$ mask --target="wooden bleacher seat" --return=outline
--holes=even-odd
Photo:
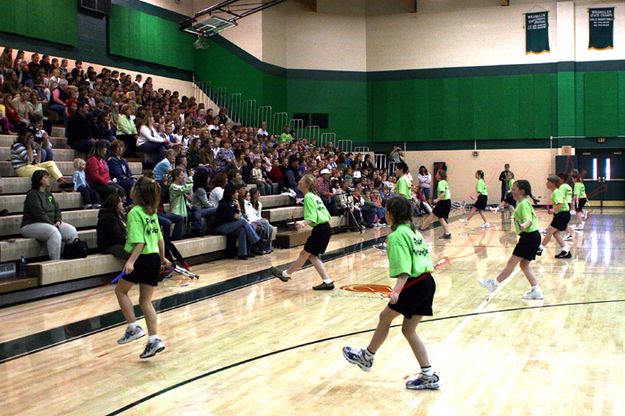
[[[82,208],[82,201],[80,193],[76,192],[67,192],[65,193],[55,193],[54,196],[61,210],[65,210]],[[0,194],[0,206],[12,213],[22,213],[24,201],[26,197],[25,193],[21,194],[9,195]]]
[[[67,144],[67,139],[64,137],[49,137],[54,150],[61,149],[69,149],[69,146]],[[0,148],[10,148],[15,141],[17,137],[16,135],[0,135]]]
[[[76,150],[70,149],[65,149],[53,148],[54,155],[54,159],[56,162],[63,161],[73,161],[77,156]],[[11,151],[10,147],[0,147],[0,160],[5,161],[9,161],[11,158]]]
[[[302,219],[304,214],[303,207],[301,206],[291,206],[287,207],[283,207],[264,210],[263,208],[262,217],[270,221],[272,224],[281,222],[290,221],[293,219]]]
[[[300,230],[279,230],[275,239],[275,247],[280,248],[290,248],[304,245],[307,239],[311,234],[313,228],[307,227]],[[346,224],[342,223],[343,216],[333,216],[330,220],[330,224],[333,229]]]
[[[73,165],[73,161],[62,161],[56,163],[62,174],[68,176],[72,176],[74,171]],[[4,177],[8,177],[17,176],[13,170],[9,161],[0,161],[0,176]],[[142,164],[134,162],[128,164],[133,174],[142,174]]]

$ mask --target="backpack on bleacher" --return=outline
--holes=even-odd
[[[88,254],[88,246],[86,242],[82,241],[77,237],[75,240],[69,243],[66,243],[64,251],[62,255],[62,259],[71,259],[86,258]]]

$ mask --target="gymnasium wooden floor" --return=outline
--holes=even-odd
[[[489,213],[493,228],[482,231],[478,217],[467,227],[454,221],[451,241],[438,240],[441,229],[426,232],[434,260],[448,259],[436,270],[437,291],[433,316],[418,327],[443,384],[439,391],[414,392],[404,389],[405,378],[418,372],[418,366],[398,327],[392,329],[369,374],[344,361],[340,349],[345,345],[366,346],[385,302],[377,294],[338,290],[319,294],[309,289],[319,281],[311,268],[299,273],[287,284],[268,278],[267,267],[288,264],[300,249],[278,250],[271,256],[246,261],[218,261],[195,267],[202,279],[191,281],[178,277],[158,287],[159,326],[168,349],[151,360],[139,360],[145,339],[122,346],[115,344],[123,331],[111,285],[0,310],[0,414],[5,415],[389,415],[622,415],[625,408],[625,216],[623,210],[610,210],[590,217],[585,231],[576,234],[573,260],[556,260],[553,242],[534,265],[545,293],[545,301],[526,301],[521,298],[528,285],[518,270],[493,297],[477,284],[477,279],[495,276],[507,261],[516,238],[506,217]],[[361,284],[391,285],[385,253],[371,247],[373,239],[389,232],[385,229],[334,235],[326,265],[338,286]],[[213,292],[213,283],[248,275]],[[539,213],[543,227],[549,220],[543,209]]]

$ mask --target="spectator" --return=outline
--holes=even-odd
[[[231,184],[227,184],[224,192],[223,197],[218,206],[214,219],[214,228],[216,232],[220,234],[237,236],[238,249],[238,259],[245,260],[252,255],[250,248],[260,240],[257,234],[250,228],[245,220],[241,218],[241,210],[236,199],[237,191],[236,187]]]
[[[273,227],[268,220],[264,219],[261,214],[262,210],[262,203],[260,200],[260,193],[258,189],[252,189],[246,193],[244,205],[245,211],[245,219],[253,226],[260,238],[259,245],[257,253],[262,255],[269,254],[273,251],[272,246]]]
[[[153,117],[150,115],[147,116],[139,120],[139,134],[136,142],[138,151],[151,155],[157,155],[159,161],[165,157],[165,153],[168,147],[168,140],[165,138],[160,136],[153,125]]]
[[[105,140],[110,143],[116,140],[116,129],[114,125],[112,120],[112,116],[110,111],[106,110],[98,114],[97,120],[98,138],[101,140]]]
[[[289,166],[286,171],[284,186],[294,192],[297,198],[303,198],[303,194],[298,187],[298,183],[301,177],[299,172],[300,162],[299,158],[295,155],[292,155],[289,159]]]
[[[329,169],[322,169],[320,172],[320,176],[316,180],[317,190],[319,195],[327,209],[332,213],[334,209],[330,209],[332,205],[332,199],[333,193],[331,189],[331,184],[330,177],[331,173]]]
[[[98,218],[96,231],[98,250],[104,254],[109,254],[126,261],[131,255],[124,250],[126,238],[126,217],[124,207],[124,199],[123,194],[113,193],[108,196],[98,214]]]
[[[119,140],[116,140],[111,143],[111,156],[108,161],[109,172],[111,177],[116,181],[117,185],[121,186],[125,190],[126,200],[128,205],[132,205],[131,191],[136,181],[129,166],[128,161],[123,157],[125,149],[125,143]]]
[[[431,182],[432,178],[426,167],[422,165],[419,169],[418,175],[419,187],[422,191],[426,201],[429,201],[430,199]]]
[[[267,130],[268,126],[266,121],[262,121],[261,126],[258,130],[257,132],[257,136],[262,136],[262,138],[266,138],[269,137],[269,133]]]
[[[11,146],[11,164],[18,177],[32,177],[35,171],[47,171],[53,179],[57,181],[61,187],[70,186],[64,178],[54,161],[41,162],[41,154],[39,151],[39,146],[34,140],[34,136],[32,132],[28,130],[24,130],[18,136],[15,143]]]
[[[501,181],[501,200],[502,202],[506,200],[506,197],[509,191],[508,190],[508,172],[510,172],[510,166],[507,162],[504,166],[504,170],[500,173],[499,178],[500,183]]]
[[[117,138],[125,143],[128,151],[128,155],[133,155],[136,153],[137,133],[137,129],[135,124],[132,119],[135,109],[134,105],[128,104],[124,104],[121,108],[121,112],[116,120],[117,126]]]
[[[213,188],[210,193],[209,200],[210,204],[215,206],[219,204],[219,203],[223,197],[224,189],[227,183],[227,176],[221,172],[216,174],[213,180]]]
[[[77,231],[73,226],[62,221],[62,215],[59,206],[50,190],[50,175],[45,171],[39,170],[34,172],[31,179],[32,184],[31,190],[27,193],[24,203],[21,230],[22,235],[27,238],[33,238],[46,245],[50,260],[59,260],[61,256],[62,244],[72,242],[78,238]]]
[[[291,142],[293,139],[292,131],[290,126],[288,125],[284,127],[283,132],[278,138],[277,140],[278,144]]]
[[[110,194],[117,192],[123,193],[124,189],[118,185],[111,179],[107,162],[106,157],[107,148],[106,145],[107,142],[101,140],[96,142],[88,159],[87,160],[86,173],[87,181],[90,187],[96,191],[102,200],[106,200]]]
[[[217,209],[218,203],[211,202],[208,198],[206,190],[208,186],[209,176],[207,170],[201,170],[196,173],[194,180],[193,187],[192,206],[193,208],[190,213],[191,229],[194,230],[202,230],[202,219],[208,219],[213,217]],[[192,234],[198,234],[198,231],[192,231]]]
[[[399,146],[394,145],[392,150],[389,156],[389,158],[392,162],[399,163],[404,161],[403,158],[404,154],[402,150]]]
[[[50,109],[56,112],[61,120],[63,121],[66,119],[67,111],[67,101],[69,98],[66,90],[67,82],[64,78],[57,81],[50,80],[50,87],[52,91],[51,101],[49,105]]]
[[[174,168],[173,164],[174,164],[177,155],[175,149],[168,149],[165,154],[165,158],[164,158],[158,163],[156,165],[153,170],[154,178],[157,182],[162,183],[165,175]]]
[[[12,96],[19,94],[20,88],[19,80],[18,75],[15,71],[10,71],[2,86],[2,92],[6,94],[10,94]]]
[[[173,214],[178,215],[186,219],[188,218],[188,202],[186,194],[193,189],[194,180],[193,182],[194,171],[190,172],[188,181],[185,180],[185,172],[180,168],[175,168],[172,173],[172,182],[169,187],[170,205],[169,212]],[[196,228],[192,228],[191,232],[193,236],[198,236],[202,234],[201,229],[198,229],[196,223]]]
[[[221,143],[222,147],[219,150],[216,156],[217,167],[219,171],[225,170],[227,165],[234,161],[235,157],[234,153],[231,148],[231,141],[226,140]]]
[[[88,103],[82,102],[78,107],[78,111],[72,116],[68,120],[65,134],[68,140],[68,145],[73,149],[81,153],[87,154],[91,154],[92,151],[96,142],[95,138],[98,137],[97,130],[92,121],[88,116],[90,107]],[[107,150],[109,146],[105,144],[105,150]]]
[[[83,159],[78,158],[74,160],[73,164],[75,171],[73,175],[74,192],[80,192],[82,197],[84,209],[96,208],[100,208],[100,199],[97,193],[91,188],[87,182],[85,173],[86,163]]]
[[[54,161],[54,155],[51,142],[48,134],[46,130],[44,130],[44,119],[42,113],[36,112],[31,115],[30,120],[35,142],[38,144],[41,152],[41,159],[43,162]]]
[[[28,127],[30,123],[30,115],[33,111],[33,104],[29,101],[30,97],[31,89],[24,87],[21,91],[13,100],[13,106],[17,112],[19,117],[19,121],[26,127]]]
[[[0,103],[0,127],[2,127],[2,134],[17,134],[15,127],[9,120],[7,116],[7,108],[4,103],[7,99],[7,97],[3,97],[3,99]],[[9,100],[10,102],[10,96],[7,94]]]

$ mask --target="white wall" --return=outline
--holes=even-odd
[[[190,16],[194,13],[194,0],[140,0],[146,3],[178,13],[183,15]]]
[[[506,163],[510,164],[516,179],[525,179],[530,181],[534,195],[540,197],[542,201],[548,200],[549,192],[545,185],[547,176],[553,174],[555,157],[559,152],[555,149],[497,149],[495,150],[479,150],[479,157],[474,157],[471,150],[429,151],[412,151],[406,152],[406,161],[411,172],[415,175],[420,165],[425,165],[431,173],[435,162],[446,162],[448,170],[448,180],[454,201],[470,201],[469,196],[475,193],[475,171],[484,170],[489,193],[489,204],[499,203],[501,194],[498,178]]]

